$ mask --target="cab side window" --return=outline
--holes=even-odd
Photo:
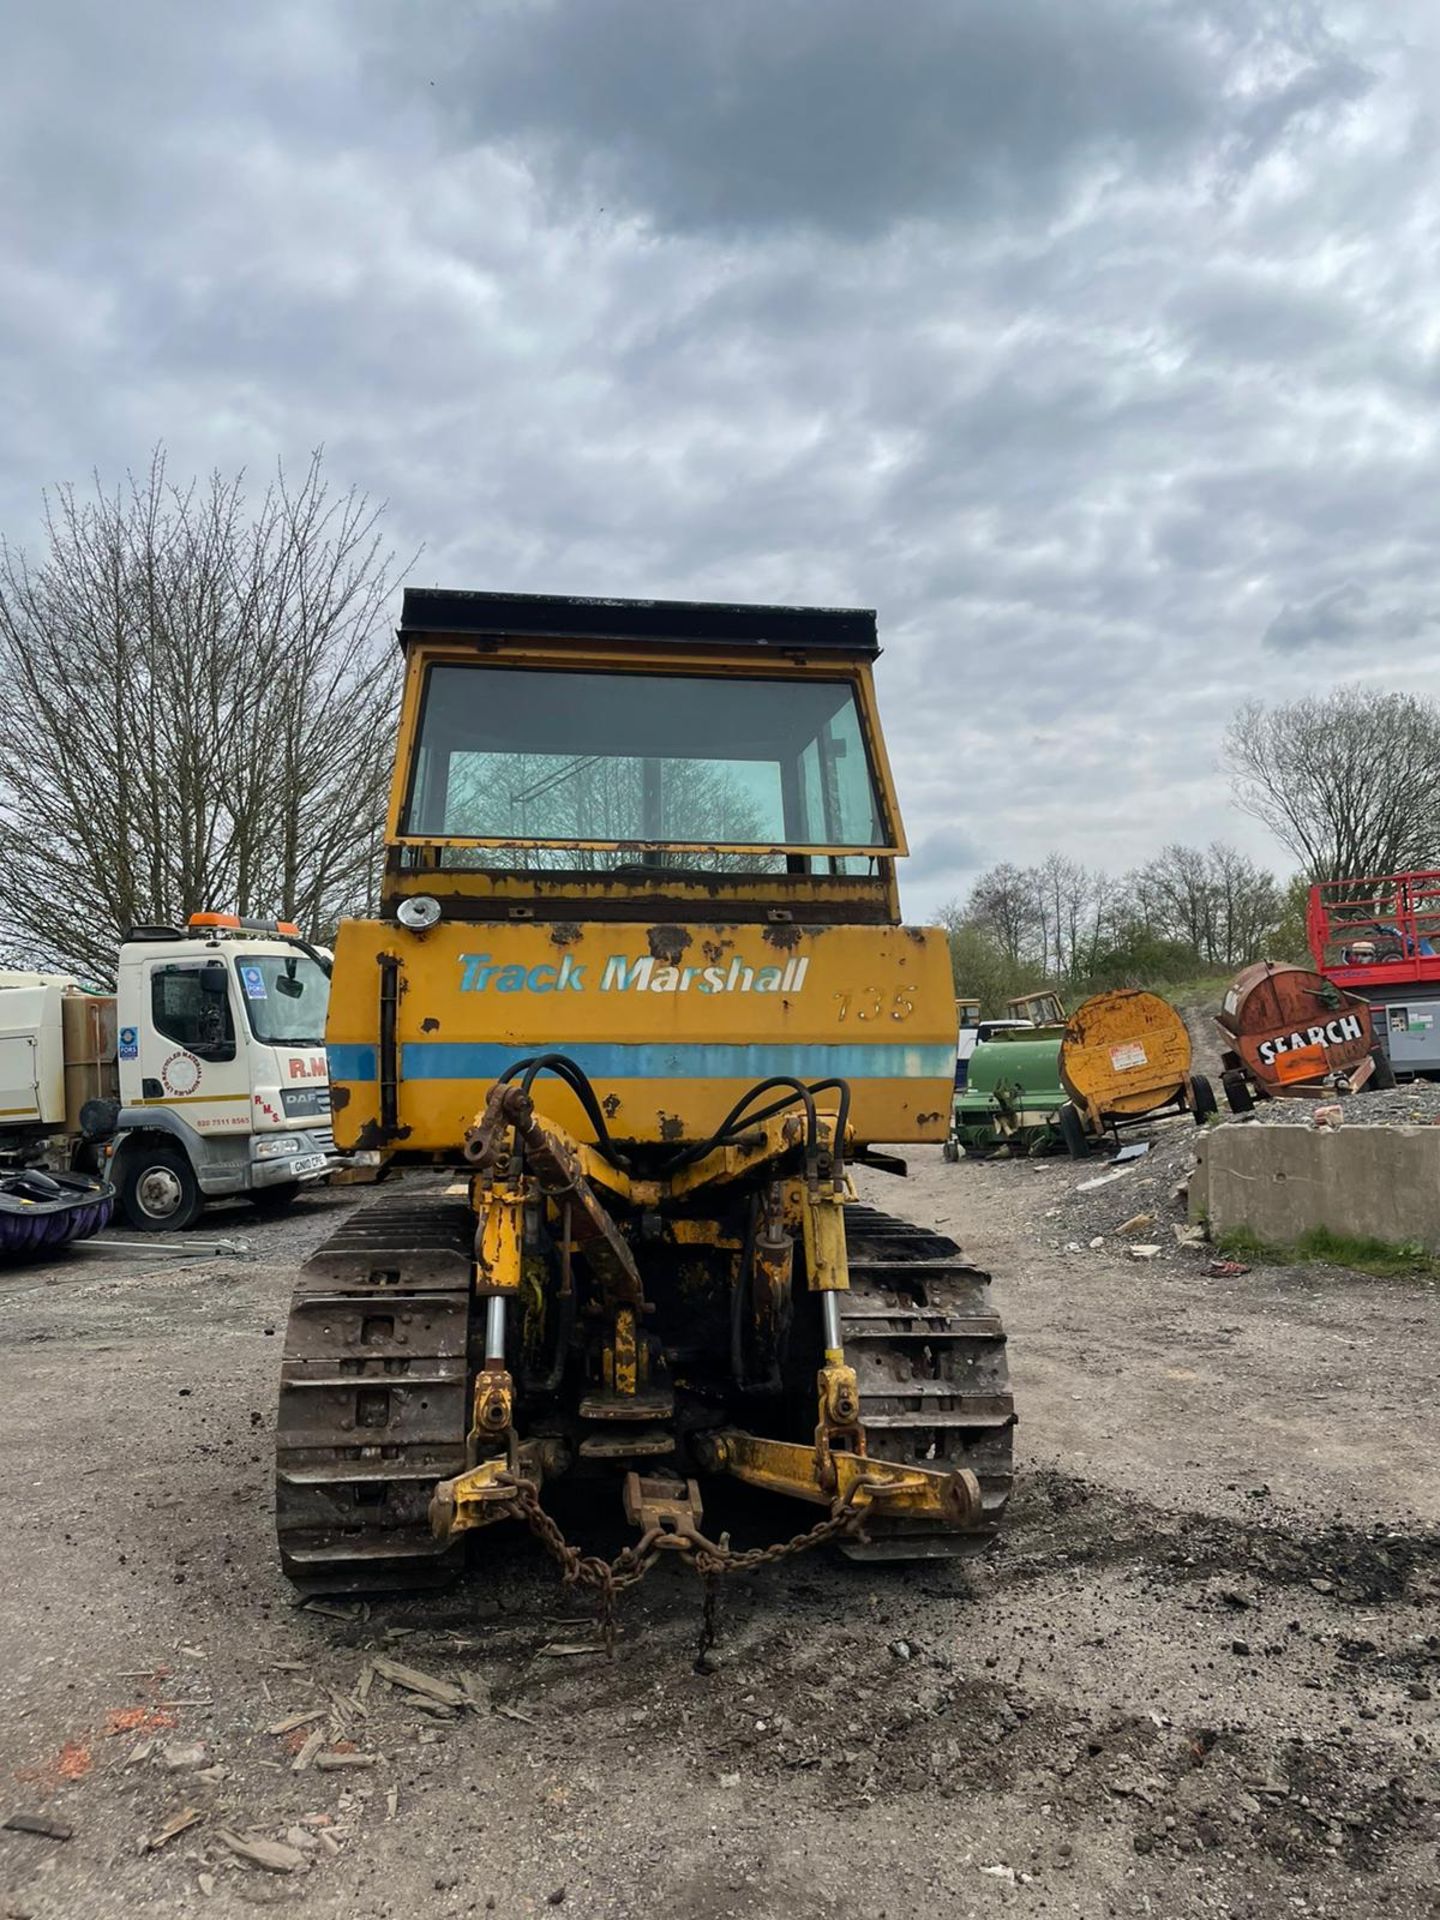
[[[151,980],[152,1022],[157,1033],[202,1059],[217,1062],[233,1060],[237,1049],[225,967],[214,963],[166,964],[153,968]]]

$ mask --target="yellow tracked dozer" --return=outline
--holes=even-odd
[[[790,1547],[834,1539],[852,1556],[947,1556],[992,1531],[1009,1495],[1012,1415],[1002,1331],[981,1274],[946,1237],[855,1203],[851,1167],[905,1168],[877,1143],[942,1142],[949,1126],[956,1041],[954,996],[945,935],[900,923],[894,864],[905,848],[872,689],[875,617],[865,612],[408,591],[401,626],[405,682],[380,919],[344,923],[338,935],[327,1034],[336,1145],[447,1173],[404,1180],[345,1224],[302,1270],[287,1333],[278,1434],[278,1529],[286,1574],[310,1591],[407,1588],[452,1572],[467,1534],[512,1518],[535,1530],[571,1577],[613,1593],[668,1549],[710,1574],[746,1560],[702,1532],[701,1483],[725,1474],[806,1503],[813,1522]],[[546,1511],[543,1488],[564,1474],[611,1485],[640,1538],[610,1566],[571,1550]]]

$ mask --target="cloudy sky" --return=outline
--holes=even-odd
[[[177,471],[299,464],[323,442],[332,476],[388,499],[395,545],[425,548],[412,580],[459,587],[865,604],[880,611],[882,695],[913,848],[906,903],[915,914],[963,891],[977,867],[1050,850],[1120,869],[1169,839],[1231,838],[1277,861],[1278,851],[1230,808],[1217,754],[1226,718],[1241,697],[1284,698],[1350,677],[1436,694],[1436,539],[1440,492],[1439,11],[1432,0],[264,0],[224,8],[207,0],[10,0],[0,63],[0,405],[0,529],[30,539],[46,483],[121,473],[163,439]]]

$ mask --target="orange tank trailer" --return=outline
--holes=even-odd
[[[1088,1153],[1091,1141],[1106,1132],[1153,1118],[1167,1111],[1190,1111],[1198,1125],[1216,1111],[1217,1101],[1206,1076],[1193,1072],[1189,1033],[1179,1012],[1158,996],[1136,989],[1117,989],[1089,997],[1066,1023],[1059,1058],[1060,1078],[1070,1099],[1057,1115],[1060,1133],[1073,1157]]]
[[[1227,993],[1216,1019],[1227,1046],[1222,1059],[1222,1085],[1232,1112],[1248,1112],[1257,1099],[1292,1097],[1321,1098],[1336,1092],[1353,1092],[1366,1082],[1394,1084],[1376,1051],[1368,1002],[1338,987],[1322,974],[1296,966],[1265,961],[1243,969]]]

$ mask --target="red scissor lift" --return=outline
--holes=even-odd
[[[1414,871],[1382,876],[1327,881],[1311,886],[1307,909],[1307,936],[1315,967],[1337,985],[1370,1001],[1376,1037],[1384,1046],[1398,1078],[1440,1078],[1440,871]]]

